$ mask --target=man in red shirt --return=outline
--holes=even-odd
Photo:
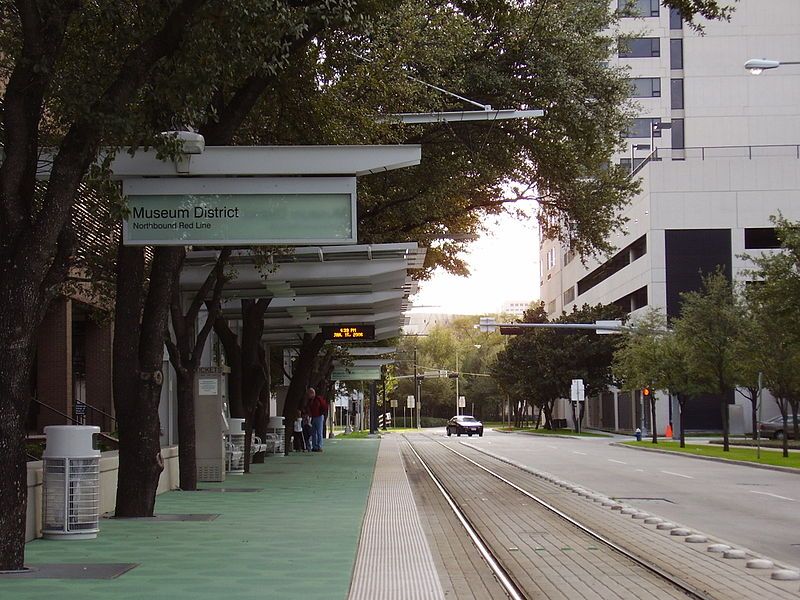
[[[313,452],[322,452],[323,438],[322,434],[324,421],[328,408],[327,402],[321,395],[317,395],[314,388],[307,389],[307,397],[309,401],[309,408],[308,408],[312,423],[312,437],[311,439]]]

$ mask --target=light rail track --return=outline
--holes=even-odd
[[[426,435],[425,437],[529,499],[533,501],[549,513],[568,523],[590,538],[643,569],[648,573],[666,582],[690,598],[701,600],[713,600],[711,596],[697,589],[654,564],[611,540],[555,507],[546,501],[485,466],[446,444]],[[529,597],[515,581],[492,550],[490,545],[471,522],[454,496],[447,489],[442,481],[414,447],[414,442],[405,434],[404,436],[412,452],[445,499],[451,509],[470,537],[508,595],[514,599],[525,599]]]

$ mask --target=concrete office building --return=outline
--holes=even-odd
[[[787,61],[800,60],[800,4],[797,0],[740,0],[730,23],[707,22],[703,37],[684,26],[676,13],[659,5],[659,0],[639,0],[635,3],[642,18],[623,19],[623,31],[643,34],[620,49],[616,63],[629,68],[632,98],[638,103],[638,115],[627,134],[629,148],[615,157],[616,162],[633,167],[643,189],[623,213],[629,220],[623,232],[613,234],[614,254],[590,259],[585,266],[557,241],[547,240],[541,244],[541,297],[551,318],[576,304],[617,303],[634,314],[648,307],[662,308],[670,315],[678,314],[680,293],[700,287],[700,272],[712,272],[719,264],[737,281],[745,280],[749,262],[740,255],[774,251],[777,244],[769,217],[780,212],[789,219],[800,220],[800,66],[785,65],[755,78],[742,67],[749,58],[771,58]],[[640,405],[636,394],[614,393],[589,403],[589,423],[611,429],[631,430],[638,426]],[[716,401],[691,403],[686,429],[714,430],[722,425]],[[749,431],[749,402],[737,395],[731,414],[732,429]],[[667,402],[659,402],[661,430],[668,417]]]

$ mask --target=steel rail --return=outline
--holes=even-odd
[[[656,565],[644,559],[576,520],[552,505],[470,458],[438,440],[434,440],[438,444],[521,493],[547,510],[557,515],[594,539],[634,562],[648,571],[665,580],[691,597],[700,600],[714,600],[712,596],[708,595],[669,573]]]
[[[445,488],[416,450],[405,434],[403,434],[411,450],[445,499],[453,512],[470,537],[480,553],[510,598],[514,600],[527,600],[527,597],[503,567],[491,551],[486,543],[466,516],[464,512]]]

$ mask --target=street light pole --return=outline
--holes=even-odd
[[[751,59],[745,62],[744,67],[747,70],[753,75],[760,75],[765,70],[775,69],[783,65],[800,65],[800,61],[781,61],[769,59]]]
[[[417,348],[415,344],[414,351],[414,384],[415,406],[412,410],[412,422],[413,424],[414,417],[413,413],[418,411],[419,401],[419,384],[418,380],[417,359]],[[417,424],[419,424],[419,418],[417,415]]]
[[[455,392],[456,413],[457,417],[460,414],[459,409],[459,360],[458,349],[456,349],[456,373],[455,386],[456,394]]]

